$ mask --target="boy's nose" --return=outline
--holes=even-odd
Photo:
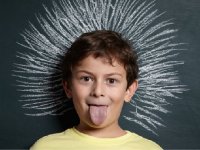
[[[103,86],[104,84],[99,81],[98,81],[94,83],[93,88],[91,92],[91,96],[97,97],[104,96],[105,95],[104,91],[105,93],[105,87]]]

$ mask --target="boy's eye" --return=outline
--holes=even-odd
[[[84,76],[80,78],[82,81],[87,82],[92,81],[92,78],[88,76]]]
[[[88,77],[83,77],[84,82],[85,81],[89,81],[91,79]]]
[[[115,79],[111,78],[107,80],[107,83],[110,84],[114,84],[118,81]]]

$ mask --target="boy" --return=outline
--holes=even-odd
[[[111,31],[102,30],[100,31],[95,31],[81,35],[70,47],[65,56],[63,64],[63,86],[66,94],[69,99],[72,99],[75,109],[79,117],[80,121],[78,125],[61,133],[53,134],[40,139],[30,150],[65,150],[135,150],[162,150],[158,145],[151,141],[143,138],[133,133],[124,130],[119,126],[118,121],[121,111],[124,102],[129,102],[137,89],[138,85],[137,79],[138,75],[137,55],[132,49],[130,45],[118,33]]]

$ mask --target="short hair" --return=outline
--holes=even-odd
[[[114,60],[118,61],[120,64],[124,65],[124,66],[126,73],[127,85],[127,89],[138,77],[138,73],[139,71],[137,61],[137,55],[135,51],[129,43],[127,39],[126,41],[122,36],[122,35],[116,32],[107,30],[99,30],[90,32],[82,34],[79,38],[78,37],[75,41],[67,51],[64,57],[64,60],[62,65],[63,69],[63,80],[68,82],[68,85],[71,84],[72,72],[72,68],[77,65],[80,61],[87,57],[87,56],[92,55],[96,58],[101,57],[106,58],[111,65]]]

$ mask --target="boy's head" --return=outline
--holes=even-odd
[[[63,86],[66,94],[68,98],[72,98],[74,105],[76,111],[79,117],[80,121],[78,126],[79,130],[85,130],[104,128],[117,129],[114,131],[120,131],[117,133],[122,133],[118,124],[118,121],[124,102],[130,102],[131,98],[134,94],[137,89],[137,83],[136,79],[138,75],[137,57],[135,53],[130,46],[118,33],[110,31],[93,31],[95,32],[86,33],[80,36],[72,45],[66,53],[63,65],[64,72],[63,81]]]
[[[137,55],[133,48],[130,45],[125,39],[123,39],[121,35],[116,32],[112,31],[104,30],[97,30],[99,31],[95,31],[87,33],[82,34],[71,46],[68,50],[65,56],[63,64],[63,80],[67,82],[69,86],[70,86],[72,75],[72,68],[85,58],[91,55],[95,58],[106,58],[111,65],[112,65],[113,61],[116,61],[122,65],[123,65],[126,71],[127,87],[128,88],[138,77],[138,71],[139,71],[137,63]]]

